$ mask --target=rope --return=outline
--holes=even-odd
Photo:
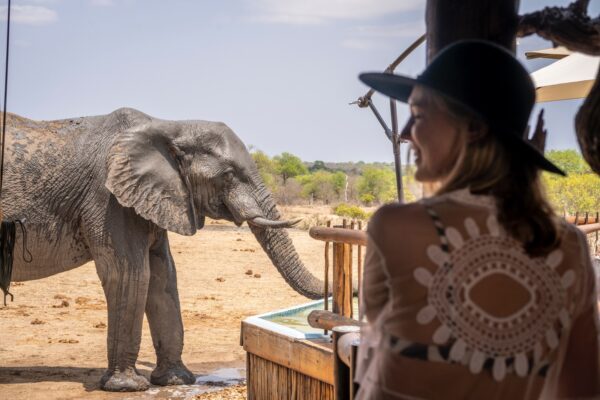
[[[4,87],[4,99],[2,129],[1,146],[0,169],[0,197],[1,199],[4,170],[5,139],[6,127],[7,98],[8,73],[9,67],[9,41],[10,37],[11,5],[11,0],[8,0],[7,21],[6,48],[5,66]]]
[[[0,288],[4,294],[4,304],[6,307],[6,299],[9,295],[12,302],[14,297],[9,291],[11,281],[14,255],[14,249],[16,238],[16,232],[17,224],[21,225],[20,226],[23,238],[23,260],[28,263],[32,261],[32,256],[27,247],[27,231],[23,220],[7,221],[0,221]],[[9,61],[10,26],[11,16],[11,0],[8,0],[7,19],[6,48],[4,86],[4,96],[1,139],[0,162],[0,198],[1,200],[3,181],[6,130],[7,96]]]

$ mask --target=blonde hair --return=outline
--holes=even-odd
[[[422,95],[424,100],[457,121],[463,121],[464,125],[475,129],[464,133],[456,161],[453,167],[446,176],[436,194],[442,194],[458,189],[469,188],[472,193],[493,195],[497,199],[498,220],[508,233],[523,244],[526,251],[533,256],[545,255],[560,244],[557,219],[551,206],[545,196],[538,168],[519,157],[518,151],[499,140],[500,134],[495,134],[494,127],[488,125],[474,113],[465,107],[430,90],[422,89]]]

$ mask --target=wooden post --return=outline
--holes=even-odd
[[[343,266],[344,258],[344,243],[333,242],[333,286],[332,290],[333,296],[332,311],[337,314],[342,315],[343,307],[344,270]]]
[[[328,311],[329,307],[329,242],[326,240],[325,245],[324,255],[325,259],[324,271],[325,269],[324,276],[324,310]],[[328,228],[332,225],[330,219],[326,224]],[[328,331],[326,329],[323,334],[327,335]]]
[[[358,295],[359,299],[358,316],[359,321],[362,321],[362,311],[360,306],[360,302],[362,287],[362,246],[358,244],[357,254],[357,258],[358,258],[357,262],[358,286]],[[362,221],[358,221],[358,228],[361,232],[362,230]]]
[[[354,292],[353,283],[353,247],[351,244],[347,244],[348,252],[348,257],[349,261],[348,266],[348,273],[347,280],[349,287],[348,286],[349,293],[348,297],[350,313],[350,318],[354,317],[353,316],[353,296]],[[353,230],[355,229],[355,222],[353,219],[350,224],[350,229]]]
[[[598,254],[598,245],[599,235],[597,230],[595,233],[595,239],[594,254]],[[595,222],[596,224],[600,223],[599,216],[599,212],[596,212],[596,217]]]
[[[341,337],[347,333],[356,332],[361,328],[354,326],[336,326],[332,331],[334,354],[334,400],[347,400],[351,398],[352,389],[354,385],[352,381],[350,366],[345,363],[342,360],[338,351],[338,344]]]
[[[354,400],[357,392],[359,388],[358,382],[357,384],[354,379],[356,375],[357,361],[357,352],[359,344],[359,340],[356,340],[352,345],[351,349],[350,360],[350,400]]]
[[[344,316],[351,317],[352,313],[352,286],[350,268],[350,249],[351,245],[346,243],[334,242],[333,247],[334,256],[333,271],[333,300],[332,311],[337,314]],[[347,222],[344,218],[342,227],[347,228]]]

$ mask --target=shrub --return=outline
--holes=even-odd
[[[350,205],[345,203],[341,203],[332,210],[335,215],[342,216],[364,220],[368,219],[370,217],[370,213],[368,213],[359,207],[358,206]]]
[[[375,196],[370,193],[364,193],[359,196],[359,200],[366,205],[369,206],[375,201]]]

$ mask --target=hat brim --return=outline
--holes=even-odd
[[[567,176],[567,174],[543,155],[539,150],[527,141],[515,135],[509,135],[504,135],[503,139],[507,141],[509,145],[513,145],[515,149],[521,152],[522,157],[542,169],[549,172],[563,176]]]
[[[397,75],[389,73],[363,73],[359,75],[359,79],[368,86],[372,88],[376,91],[395,99],[406,103],[415,85],[420,84],[416,79],[405,76]]]
[[[446,97],[456,100],[434,88],[429,87],[426,82],[422,82],[415,78],[387,73],[363,73],[358,76],[361,81],[376,91],[399,101],[407,103],[413,89],[417,85],[421,85],[434,90]],[[524,157],[540,168],[549,172],[564,176],[567,174],[549,160],[536,148],[528,142],[517,135],[511,134],[507,134],[501,139],[505,139],[521,151]],[[471,110],[466,104],[465,107]]]

